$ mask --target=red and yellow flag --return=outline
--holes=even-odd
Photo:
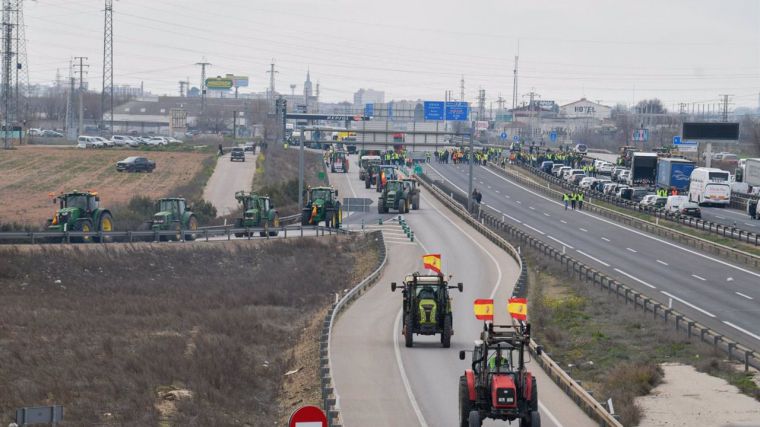
[[[441,254],[427,254],[423,256],[423,268],[431,270],[437,273],[441,273],[442,269],[441,268]]]
[[[476,299],[473,306],[476,319],[481,320],[487,321],[488,320],[493,321],[494,315],[494,303],[493,299]]]
[[[518,320],[527,321],[527,298],[510,298],[508,301],[508,306],[507,308],[510,315],[514,318]]]

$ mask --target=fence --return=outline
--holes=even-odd
[[[503,249],[519,263],[521,272],[513,292],[513,296],[527,296],[527,265],[519,249],[515,249],[505,238],[493,230],[494,221],[489,217],[482,216],[482,210],[477,214],[480,220],[469,214],[463,206],[466,205],[466,196],[459,192],[451,189],[439,181],[433,181],[423,174],[420,181],[435,197],[445,204],[448,208],[467,222],[490,240]],[[539,357],[536,351],[537,343],[532,340],[529,349],[534,357],[554,382],[587,414],[602,426],[622,426],[605,408],[574,380],[555,362],[545,352]]]

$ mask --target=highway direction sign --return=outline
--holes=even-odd
[[[445,117],[444,110],[445,112],[445,103],[441,101],[424,101],[423,105],[424,107],[424,120],[438,120],[442,121]]]
[[[506,141],[508,138],[508,134],[506,132],[502,132],[500,135],[500,139],[503,141]]]
[[[313,406],[303,406],[294,412],[291,416],[289,422],[289,427],[328,427],[327,419],[323,411],[319,407]]]
[[[446,102],[446,110],[445,112],[446,120],[453,121],[464,121],[468,120],[469,114],[469,104],[466,102]]]
[[[365,116],[370,117],[374,116],[374,104],[370,103],[366,104],[365,105],[364,114]]]
[[[550,139],[552,142],[556,142],[557,138],[557,132],[555,131],[551,131],[549,137],[550,135]]]

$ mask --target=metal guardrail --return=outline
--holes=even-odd
[[[467,198],[458,191],[454,191],[439,181],[432,182],[428,176],[422,175],[420,181],[425,187],[448,208],[467,222],[482,234],[503,249],[519,263],[521,271],[520,277],[515,285],[513,296],[527,296],[528,277],[527,272],[527,265],[519,248],[515,249],[507,240],[492,229],[494,222],[493,217],[482,215],[482,207],[479,207],[477,215],[480,219],[474,218],[464,207],[461,200]],[[611,414],[579,384],[545,353],[538,357],[537,352],[537,343],[532,340],[529,348],[531,353],[553,381],[588,415],[602,426],[623,427],[615,417]],[[443,191],[438,187],[444,187]]]
[[[317,235],[348,234],[348,230],[319,226],[304,226],[300,225],[294,225],[277,227],[237,228],[230,226],[220,226],[216,228],[207,228],[199,229],[193,232],[186,230],[179,232],[171,230],[155,231],[150,230],[144,231],[87,232],[76,231],[66,232],[0,232],[0,244],[3,240],[22,241],[27,241],[32,244],[39,243],[68,243],[79,240],[95,240],[104,244],[121,242],[149,241],[152,237],[154,241],[160,241],[162,237],[167,239],[179,236],[179,241],[205,240],[216,237],[227,237],[228,241],[236,234],[242,234],[249,239],[255,235],[264,234],[263,237],[270,238],[269,233],[276,231],[283,234],[283,238],[287,238],[289,233],[296,233],[302,237],[304,231],[314,230]],[[190,235],[194,235],[194,239],[188,239]]]
[[[330,357],[331,351],[331,336],[333,328],[338,317],[350,304],[366,292],[369,288],[373,286],[379,278],[387,262],[387,251],[385,246],[382,231],[373,232],[376,236],[381,256],[381,260],[376,270],[349,291],[328,310],[324,320],[320,338],[320,365],[319,372],[323,404],[328,420],[328,427],[341,427],[340,412],[340,398],[332,379],[332,363]]]
[[[760,234],[745,230],[735,226],[731,226],[684,215],[668,213],[663,209],[645,206],[635,202],[615,196],[588,189],[583,189],[577,186],[539,169],[526,165],[521,165],[524,169],[541,178],[563,188],[576,192],[582,192],[587,196],[637,212],[644,213],[663,219],[674,222],[700,230],[709,232],[720,236],[737,240],[756,246],[760,246]]]
[[[614,220],[654,234],[689,244],[704,251],[708,251],[755,268],[760,267],[760,257],[747,252],[707,240],[703,238],[679,231],[672,228],[648,221],[611,209],[595,204],[592,199],[587,199],[584,203],[584,209],[594,212]],[[493,164],[489,163],[489,167],[498,172],[538,191],[552,197],[561,197],[562,193],[538,182],[533,180],[522,174],[502,168]]]

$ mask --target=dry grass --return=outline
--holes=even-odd
[[[253,185],[254,191],[270,195],[283,216],[300,212],[300,207],[297,206],[298,192],[299,147],[291,147],[286,150],[279,144],[270,144],[269,148],[257,160],[257,168]],[[328,184],[327,176],[321,154],[304,151],[304,185],[318,186]],[[325,179],[319,180],[319,172],[324,173]]]
[[[0,156],[0,173],[4,178],[0,186],[3,202],[0,206],[0,224],[17,222],[21,225],[40,226],[52,215],[54,208],[48,197],[48,193],[73,190],[96,190],[101,194],[103,206],[111,208],[120,205],[126,205],[135,194],[153,198],[179,194],[192,198],[200,180],[204,183],[209,174],[208,159],[213,158],[213,154],[181,151],[146,152],[122,149],[85,150],[69,148],[22,146],[17,149],[4,152]],[[158,164],[154,173],[120,173],[115,170],[115,162],[133,155],[145,155]],[[115,211],[115,221],[118,226],[118,217]]]
[[[6,425],[16,407],[58,403],[66,406],[66,425],[181,426],[272,425],[278,417],[278,397],[286,369],[293,364],[291,350],[306,324],[335,297],[333,293],[349,286],[354,275],[354,260],[375,246],[370,237],[335,237],[329,238],[168,246],[136,245],[132,246],[4,249],[0,258],[0,297],[5,304],[0,319],[0,425]],[[165,398],[170,390],[186,390],[193,396],[175,401],[167,415]]]

